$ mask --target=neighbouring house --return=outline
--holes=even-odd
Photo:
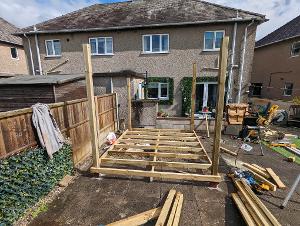
[[[277,100],[291,100],[295,97],[300,97],[300,22],[300,15],[294,19],[258,41],[256,43],[254,58],[253,70],[251,82],[252,83],[251,90],[251,96]]]
[[[5,78],[0,80],[0,112],[20,109],[30,107],[38,102],[47,104],[67,101],[86,97],[86,91],[85,76],[78,74],[71,74],[67,75],[53,75],[41,76],[23,75],[17,76],[10,78]]]
[[[185,115],[189,112],[190,104],[190,89],[192,73],[192,63],[197,62],[197,111],[201,111],[204,106],[215,109],[217,94],[217,82],[219,63],[219,53],[222,38],[226,35],[230,37],[230,54],[226,92],[226,102],[242,102],[247,101],[257,26],[266,21],[264,15],[227,7],[203,1],[189,0],[136,0],[109,4],[96,4],[41,23],[24,29],[19,34],[23,39],[31,73],[40,75],[52,73],[71,74],[84,72],[82,44],[90,43],[91,47],[93,70],[95,74],[111,73],[128,70],[145,75],[147,87],[145,94],[146,98],[159,100],[159,109],[166,112],[170,115]]]
[[[11,76],[17,74],[27,74],[28,72],[27,63],[22,41],[23,40],[19,37],[12,34],[21,31],[16,27],[0,17],[0,76]]]

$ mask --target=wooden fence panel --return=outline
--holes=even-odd
[[[89,122],[87,103],[87,98],[59,103],[51,104],[49,106],[58,126],[66,138],[69,137],[72,144],[73,156],[73,160],[75,165],[82,161],[87,156],[91,153],[91,144]],[[20,152],[37,145],[38,144],[36,135],[32,122],[32,108],[27,108],[14,111],[4,112],[0,113],[0,159]],[[116,129],[116,94],[108,94],[110,95],[96,96],[97,104],[99,147],[104,142],[108,133]]]

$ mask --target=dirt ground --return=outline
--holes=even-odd
[[[67,187],[53,202],[49,204],[47,212],[42,213],[32,221],[30,225],[56,226],[57,225],[104,225],[121,219],[159,206],[170,189],[174,188],[184,194],[184,201],[182,213],[180,221],[180,225],[184,226],[215,225],[244,225],[244,222],[232,200],[230,195],[235,189],[232,183],[225,175],[231,169],[235,167],[235,157],[223,153],[220,162],[220,172],[224,177],[224,181],[220,183],[218,189],[210,188],[208,183],[198,183],[166,181],[157,180],[151,183],[146,179],[114,177],[100,177],[84,172],[79,176],[75,182]],[[247,153],[241,151],[238,157],[237,164],[241,161],[257,164],[266,167],[271,167],[280,177],[285,184],[290,187],[300,171],[300,166],[293,163],[289,163],[285,161],[283,156],[265,147],[265,156],[260,156],[259,145],[254,145],[254,151]],[[284,210],[279,208],[289,189],[272,192],[268,192],[259,197],[279,221],[283,225],[300,225],[300,202],[299,187]],[[223,146],[229,148],[234,151],[237,151],[240,144],[238,140],[233,140],[227,136],[223,136]],[[210,156],[212,148],[212,138],[208,139],[201,139]],[[295,133],[300,133],[300,129],[291,130]]]

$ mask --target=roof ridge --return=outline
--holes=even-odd
[[[250,11],[245,10],[238,8],[237,8],[226,6],[219,4],[206,1],[202,0],[197,0],[195,1],[200,1],[204,3],[219,7],[226,9],[236,10],[242,12],[255,15],[256,16],[264,17],[265,19],[265,15],[257,13]]]

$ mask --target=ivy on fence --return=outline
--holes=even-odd
[[[17,219],[23,215],[25,211],[39,201],[39,199],[49,193],[52,188],[67,174],[72,172],[73,165],[71,155],[71,145],[64,145],[61,150],[53,155],[53,159],[49,159],[44,149],[38,148],[23,152],[18,155],[12,156],[6,159],[0,160],[0,225],[12,225]]]

